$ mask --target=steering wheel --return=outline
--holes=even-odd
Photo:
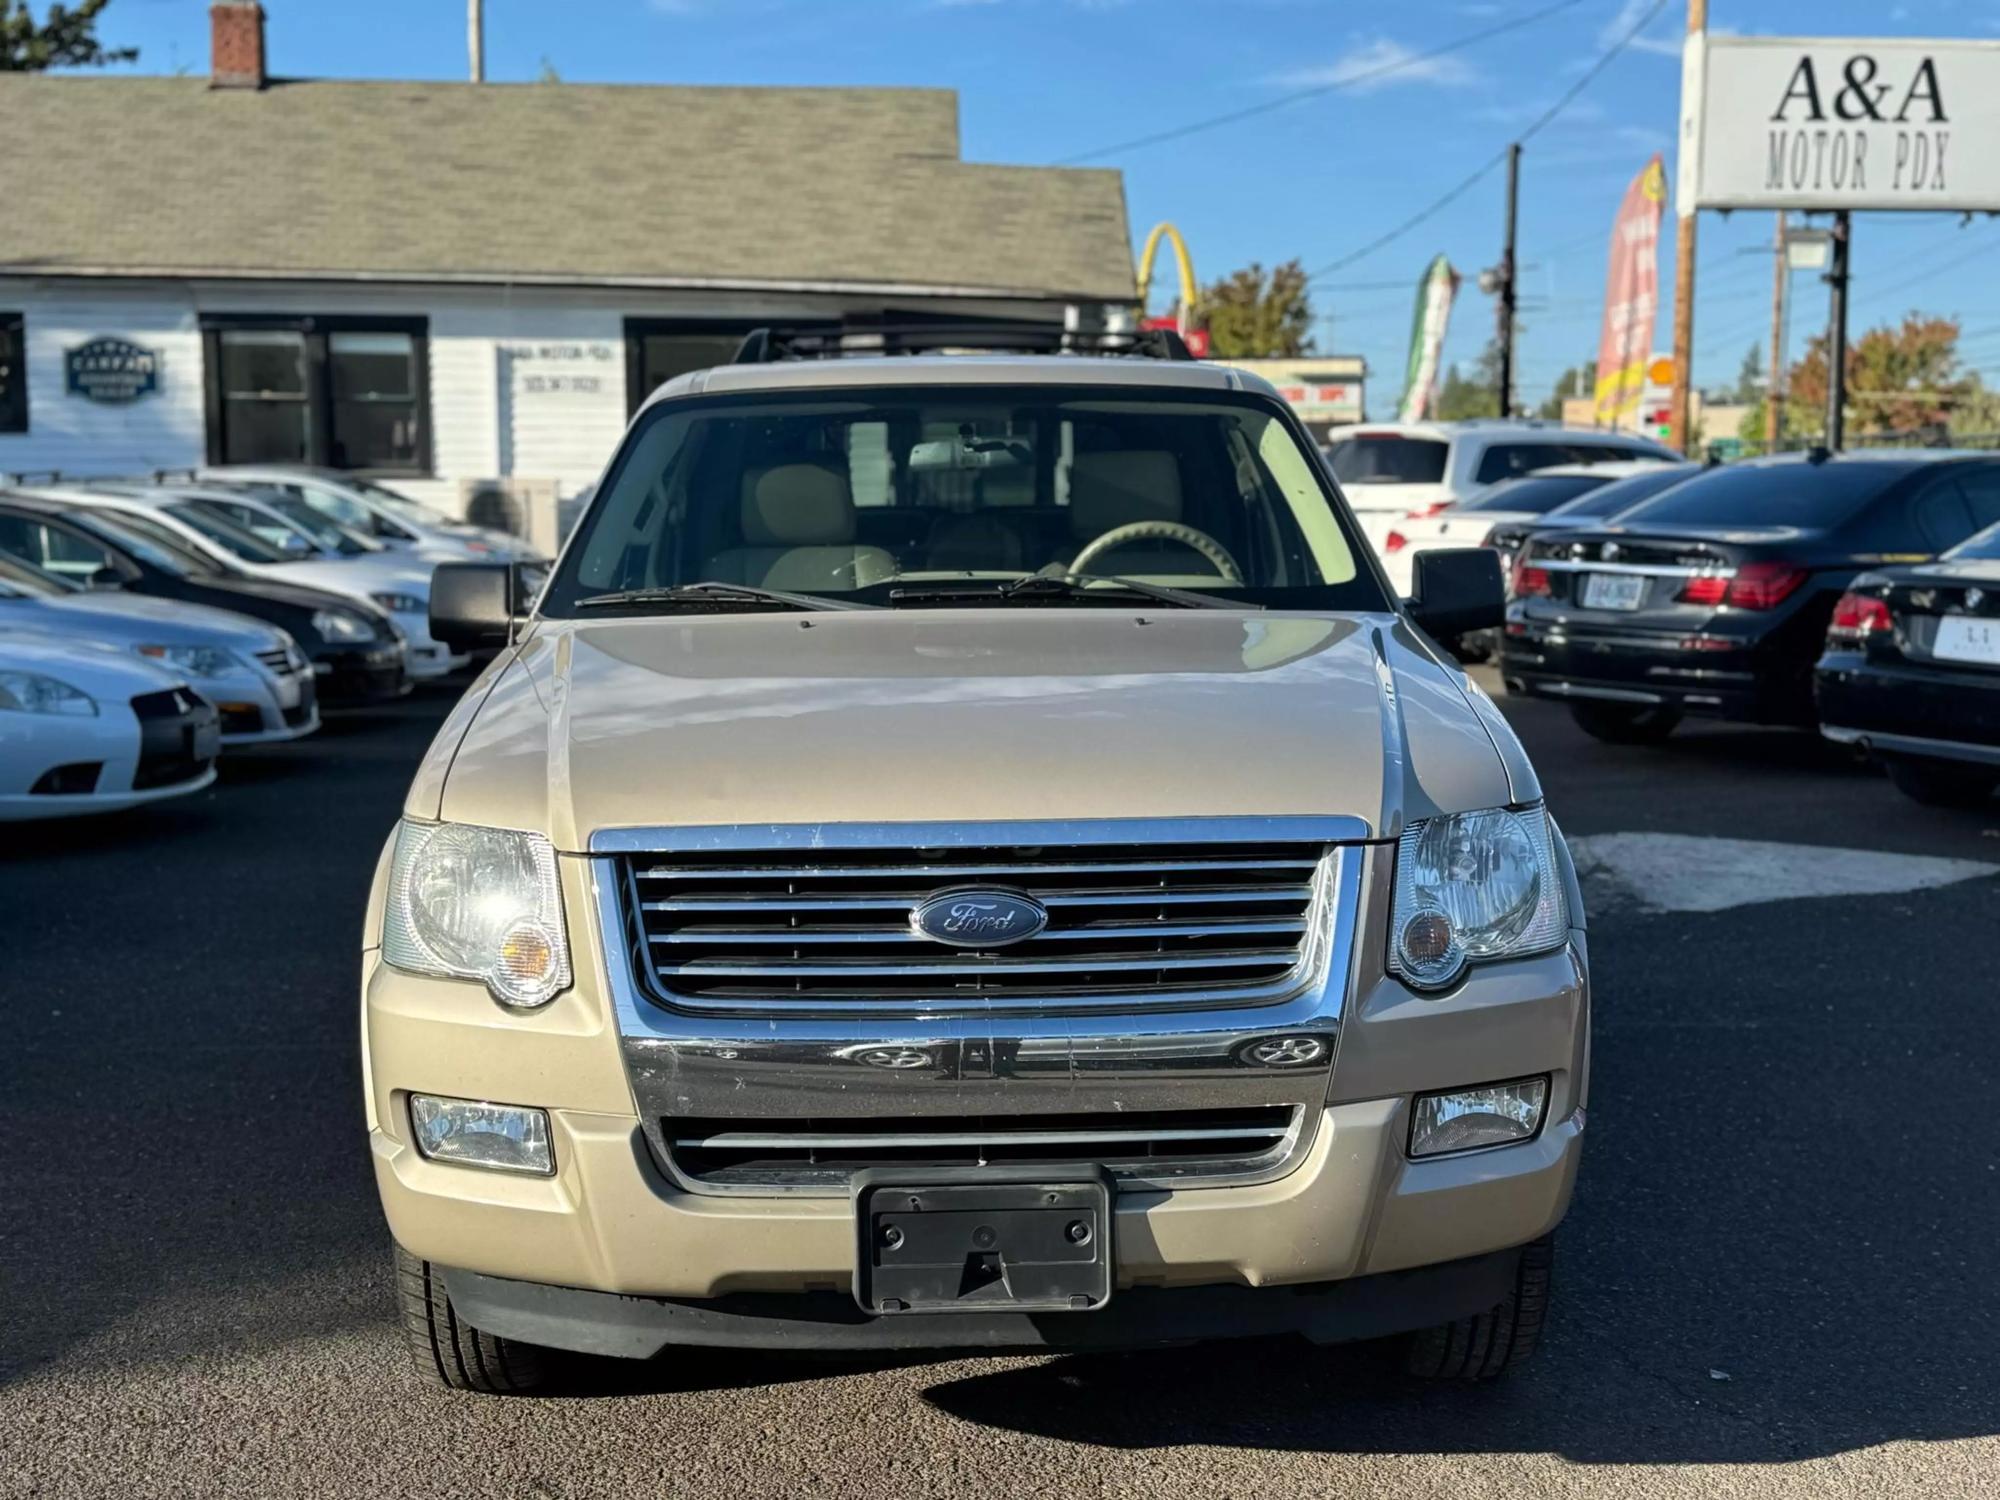
[[[1244,580],[1241,570],[1225,548],[1207,533],[1184,523],[1165,520],[1144,520],[1118,526],[1097,536],[1080,550],[1069,565],[1069,573],[1086,573],[1090,563],[1126,544],[1146,540],[1159,540],[1177,543],[1201,554],[1230,585],[1241,585]]]

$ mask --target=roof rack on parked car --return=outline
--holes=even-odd
[[[789,360],[950,352],[1123,355],[1175,361],[1191,361],[1193,357],[1180,335],[1172,329],[1080,331],[1049,325],[1005,324],[983,325],[954,324],[882,325],[754,329],[745,337],[732,362],[739,364],[759,364]]]
[[[13,485],[52,484],[62,482],[64,477],[62,471],[55,469],[43,470],[0,471],[0,484]]]

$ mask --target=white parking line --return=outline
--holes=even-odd
[[[1783,843],[1659,833],[1626,832],[1577,837],[1569,841],[1588,909],[1604,906],[1655,912],[1715,912],[1753,904],[1791,899],[1904,893],[1999,874],[2000,865],[1977,861]]]

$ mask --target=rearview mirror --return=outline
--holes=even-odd
[[[1414,592],[1406,602],[1412,621],[1439,642],[1474,631],[1499,627],[1505,619],[1505,589],[1498,552],[1488,548],[1455,548],[1422,551],[1414,559]]]
[[[432,576],[429,607],[429,628],[432,636],[454,650],[470,650],[508,644],[519,595],[516,583],[516,571],[512,564],[444,563],[437,566]]]

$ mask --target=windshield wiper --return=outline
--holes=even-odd
[[[1251,604],[1110,575],[1036,573],[988,587],[953,584],[906,586],[890,590],[890,603],[996,602],[1093,601],[1128,603],[1136,598],[1186,608],[1263,609],[1262,605]]]
[[[615,607],[619,606],[732,605],[812,611],[870,609],[880,606],[717,581],[704,581],[668,586],[638,588],[594,594],[575,601],[577,608]]]

